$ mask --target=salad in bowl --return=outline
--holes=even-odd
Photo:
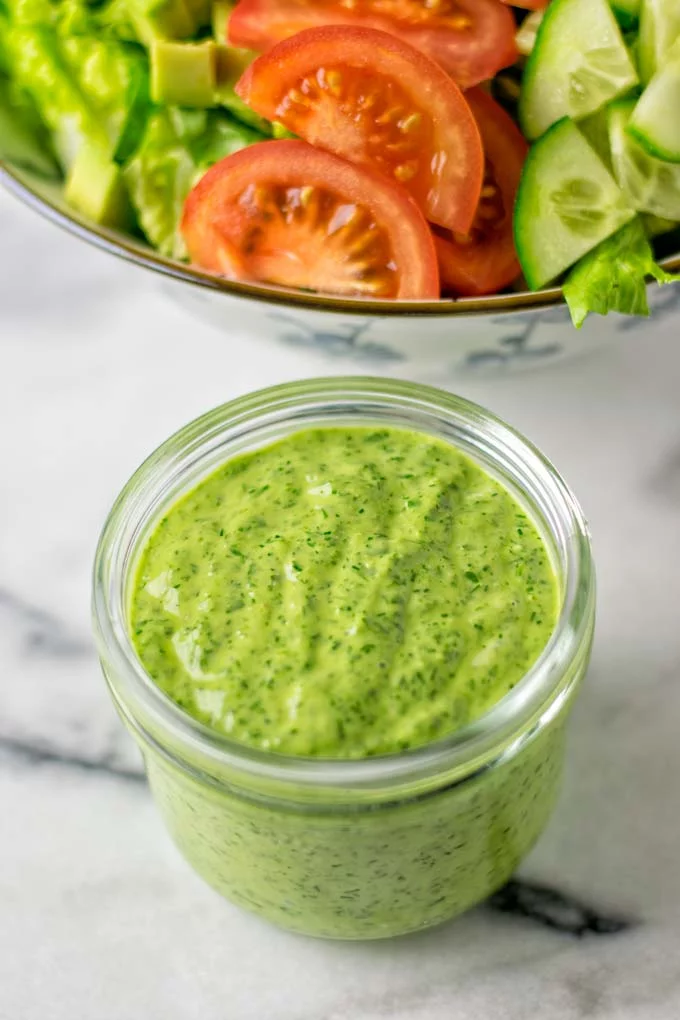
[[[169,275],[274,303],[386,314],[462,309],[546,307],[564,297],[577,327],[590,312],[648,314],[648,279],[671,284],[680,263],[680,4],[673,0],[452,0],[61,0],[0,0],[0,158],[13,182],[42,179],[58,186],[62,208],[133,258],[145,246],[153,250],[152,266],[172,267]]]

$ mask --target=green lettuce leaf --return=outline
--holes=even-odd
[[[105,149],[109,144],[106,129],[94,106],[84,94],[64,57],[58,38],[53,30],[13,24],[9,39],[9,59],[13,78],[17,85],[30,95],[42,118],[52,134],[53,144],[61,166],[66,169],[71,166],[79,150],[86,140]]]
[[[563,290],[575,327],[580,328],[590,312],[606,315],[611,311],[627,314],[649,316],[646,282],[652,276],[660,285],[680,280],[680,275],[669,274],[658,265],[639,216],[630,222],[581,259],[571,271],[564,282]]]
[[[0,159],[34,171],[44,176],[55,177],[59,176],[59,167],[51,149],[51,144],[47,130],[43,124],[29,96],[19,90],[9,78],[0,73]]]
[[[3,5],[3,0],[0,0],[0,73],[9,74],[9,68],[8,39],[10,29],[9,18],[6,10]]]
[[[125,181],[141,227],[150,243],[165,255],[178,258],[185,257],[185,248],[178,229],[184,202],[191,187],[209,167],[222,158],[262,138],[259,134],[220,110],[187,110],[172,107],[155,112],[149,120],[142,143],[124,170]]]
[[[215,94],[215,104],[225,108],[236,118],[266,135],[271,135],[272,125],[246,105],[235,92],[235,84],[252,61],[256,58],[257,54],[251,51],[225,45],[226,28],[216,27],[215,32],[218,43],[217,56],[217,88]],[[224,4],[215,4],[217,14]],[[222,32],[222,39],[218,38],[218,32]]]
[[[82,92],[104,123],[114,159],[122,164],[132,155],[141,142],[151,108],[148,63],[144,49],[136,45],[115,40],[76,35],[61,39],[62,50],[65,60]]]
[[[129,15],[127,4],[129,0],[103,0],[103,2],[90,2],[90,0],[0,0],[6,7],[14,24],[22,27],[51,28],[64,36],[85,35],[136,41],[137,35]]]
[[[122,163],[132,155],[141,141],[151,109],[148,78],[148,64],[145,51],[137,45],[110,38],[79,34],[62,34],[62,26],[43,28],[13,21],[7,44],[11,77],[20,88],[29,95],[51,133],[55,150],[62,168],[68,171],[84,144],[99,148],[103,155]]]

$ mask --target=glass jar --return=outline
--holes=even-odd
[[[556,797],[563,758],[565,720],[589,658],[594,624],[595,582],[587,527],[574,497],[551,465],[518,433],[478,406],[430,387],[362,377],[316,380],[280,386],[231,402],[192,422],[164,443],[137,471],[119,496],[104,527],[96,557],[94,580],[94,624],[103,671],[119,713],[142,750],[151,790],[168,828],[186,859],[214,888],[234,902],[288,928],[315,936],[379,939],[441,923],[485,898],[507,880],[545,827]],[[138,556],[159,518],[179,497],[226,460],[301,429],[323,426],[377,425],[407,428],[446,440],[467,454],[511,491],[536,523],[552,558],[559,584],[560,610],[557,626],[540,658],[508,695],[480,718],[444,739],[411,751],[360,760],[300,758],[247,748],[213,731],[187,715],[156,686],[136,656],[128,631],[129,597]]]

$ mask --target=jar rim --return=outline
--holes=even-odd
[[[260,390],[222,405],[191,421],[168,438],[140,465],[119,494],[104,524],[94,560],[92,610],[95,638],[106,678],[118,707],[131,726],[182,763],[197,763],[210,774],[234,774],[255,783],[268,782],[302,788],[370,789],[409,785],[433,776],[468,777],[514,747],[528,731],[543,727],[561,708],[589,652],[594,621],[595,581],[588,526],[577,500],[550,461],[515,429],[477,404],[434,387],[367,376],[310,379]],[[250,442],[249,450],[265,444],[251,441],[257,429],[283,428],[283,435],[320,424],[319,415],[333,425],[342,417],[359,426],[377,415],[386,423],[444,437],[487,469],[494,464],[505,484],[531,503],[534,518],[552,543],[562,570],[562,601],[557,623],[542,653],[514,688],[480,717],[432,743],[405,751],[359,759],[302,757],[257,749],[228,738],[185,713],[152,679],[137,656],[126,622],[126,592],[145,530],[158,521],[161,506],[174,504],[193,472],[196,481],[210,472],[209,459],[217,466],[237,454],[224,452],[224,446]],[[395,425],[394,415],[404,415],[404,422]]]

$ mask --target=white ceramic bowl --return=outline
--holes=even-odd
[[[556,362],[593,349],[623,332],[644,326],[646,319],[613,315],[606,317],[590,316],[581,331],[574,330],[560,288],[466,299],[423,302],[395,302],[337,298],[262,285],[238,283],[220,279],[182,263],[162,257],[143,242],[89,222],[64,204],[58,185],[0,161],[0,180],[12,193],[53,222],[95,246],[153,272],[174,298],[227,333],[236,329],[293,346],[319,349],[328,357],[352,358],[366,368],[385,368],[391,374],[418,376],[436,369],[444,378],[464,374],[487,374]],[[651,283],[649,297],[654,317],[675,317],[680,326],[680,283],[663,288]],[[680,271],[680,253],[671,254],[663,261],[667,268]]]

